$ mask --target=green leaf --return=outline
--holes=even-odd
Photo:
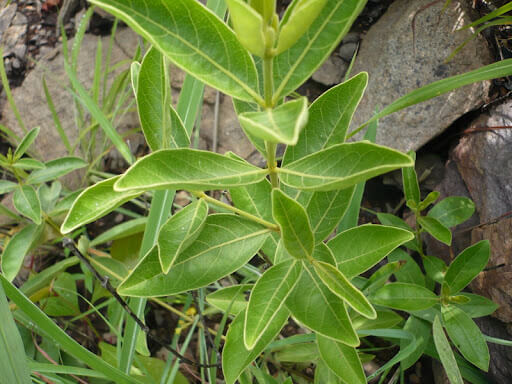
[[[328,0],[318,16],[308,29],[292,47],[274,58],[274,69],[273,67],[275,89],[274,94],[274,101],[278,100],[292,92],[308,79],[338,45],[366,4],[366,0]]]
[[[377,316],[376,311],[366,298],[363,293],[350,283],[348,279],[333,265],[320,261],[314,260],[313,266],[317,274],[325,285],[335,294],[341,298],[358,313],[370,319],[375,319]]]
[[[36,224],[41,224],[41,207],[39,199],[36,192],[32,187],[27,185],[23,185],[16,189],[14,193],[13,200],[14,206],[19,213],[29,218]]]
[[[0,180],[0,195],[11,192],[17,188],[18,184],[10,181],[4,180]]]
[[[367,383],[365,374],[362,365],[355,348],[319,335],[317,335],[317,343],[322,359],[331,370],[346,384],[365,384]]]
[[[37,191],[41,206],[42,211],[46,212],[50,212],[54,207],[59,197],[62,190],[62,184],[58,181],[54,181],[51,185],[51,187],[46,184],[41,184]]]
[[[402,178],[405,197],[408,202],[411,201],[417,205],[420,201],[420,192],[418,180],[416,172],[414,166],[409,167],[404,167],[402,170]],[[416,162],[416,155],[414,151],[411,151],[407,154]]]
[[[272,209],[274,220],[279,224],[283,244],[286,249],[293,257],[301,259],[311,259],[315,243],[310,223],[304,208],[297,202],[289,197],[277,188],[272,191]]]
[[[269,231],[257,224],[234,215],[226,214],[216,214],[208,216],[203,228],[196,241],[180,254],[168,274],[163,274],[156,247],[149,251],[130,274],[118,288],[119,293],[123,295],[140,297],[165,296],[203,287],[237,270],[247,263],[258,251],[268,235]]]
[[[21,384],[28,384],[32,383],[30,376],[30,371],[27,364],[27,360],[22,339],[12,316],[7,299],[5,295],[4,290],[0,283],[0,322],[2,325],[0,328],[0,372],[2,372],[2,377],[1,381],[4,383]]]
[[[350,229],[339,234],[327,243],[329,247],[333,252],[336,259],[338,269],[349,279],[350,279],[364,272],[376,264],[397,247],[415,237],[412,233],[398,228],[385,226],[368,224]]]
[[[302,272],[302,262],[297,260],[291,259],[275,265],[266,271],[258,280],[253,288],[245,314],[244,333],[244,339],[245,347],[249,350],[253,349],[265,332],[276,319],[277,314],[297,282]]]
[[[408,231],[414,233],[413,229],[402,219],[392,214],[379,212],[377,215],[378,220],[384,225],[403,229]],[[412,240],[405,243],[404,242],[404,246],[412,250],[417,251],[419,250],[415,240]]]
[[[464,311],[453,305],[441,305],[443,324],[452,342],[466,359],[473,364],[484,371],[488,372],[490,357],[488,347],[483,335],[478,327],[470,317]]]
[[[452,237],[451,231],[438,221],[438,220],[428,216],[418,216],[418,222],[423,230],[424,230],[433,236],[433,237],[447,245],[451,245]]]
[[[92,3],[105,9],[121,19],[156,47],[177,66],[207,84],[229,95],[247,101],[262,100],[257,93],[258,85],[257,72],[252,58],[239,42],[231,29],[220,19],[198,2],[190,0],[178,0],[174,1],[156,0],[149,2],[140,1],[128,3],[121,0],[93,0]],[[212,42],[221,42],[213,45]]]
[[[441,284],[443,283],[444,277],[447,270],[447,267],[443,260],[439,258],[434,256],[427,255],[422,258],[424,268],[428,277],[433,280]]]
[[[376,304],[404,311],[412,311],[430,308],[439,302],[439,298],[432,292],[423,286],[404,283],[390,283],[381,288],[372,295],[371,301]]]
[[[333,371],[329,369],[325,362],[321,358],[317,363],[315,370],[314,384],[323,384],[327,383],[332,384],[344,384]]]
[[[274,320],[269,326],[252,350],[247,350],[244,341],[244,331],[245,311],[240,313],[230,325],[226,337],[226,339],[222,353],[222,368],[225,380],[227,384],[234,384],[237,379],[246,367],[260,355],[266,347],[279,333],[288,320],[289,312],[287,308],[283,306],[279,310],[275,316]]]
[[[396,100],[371,118],[364,125],[407,107],[428,100],[466,85],[481,81],[508,76],[512,73],[512,59],[506,59],[477,69],[466,73],[454,76],[431,83],[423,87],[418,88]]]
[[[318,358],[318,350],[317,346],[313,343],[296,343],[298,344],[289,345],[279,349],[275,352],[274,356],[277,361],[292,363],[305,363],[313,361]]]
[[[290,310],[292,314],[298,321],[317,333],[351,346],[355,346],[359,345],[359,340],[355,332],[343,301],[322,284],[313,267],[310,263],[305,263],[303,272],[297,284],[287,299],[286,305]],[[335,265],[334,257],[328,247],[323,242],[319,242],[315,247],[313,256],[315,260],[320,260]]]
[[[258,56],[263,57],[265,53],[265,43],[264,24],[262,16],[263,14],[260,15],[257,10],[242,0],[226,0],[235,32],[241,44],[251,53]]]
[[[486,266],[490,256],[490,246],[488,240],[483,240],[467,248],[457,256],[457,257],[451,264],[446,272],[443,284],[443,288],[448,290],[449,293],[453,295],[457,293],[469,284]]]
[[[418,204],[418,210],[421,211],[422,211],[429,207],[428,206],[432,204],[439,198],[440,194],[441,193],[437,191],[433,191],[429,193],[423,201]]]
[[[297,142],[301,131],[308,121],[308,102],[306,96],[301,98],[285,103],[275,108],[266,110],[259,112],[245,112],[238,116],[239,121],[245,132],[251,135],[270,142],[279,143],[283,143],[294,146]]]
[[[283,20],[280,26],[279,37],[278,43],[276,49],[276,54],[279,54],[287,50],[297,42],[308,29],[318,16],[327,2],[327,0],[301,0],[295,5],[287,18]]]
[[[14,153],[13,158],[15,161],[21,158],[36,139],[40,131],[40,127],[35,127],[26,134],[21,141],[17,147]]]
[[[189,149],[171,149],[158,151],[140,159],[127,170],[115,184],[115,191],[169,189],[205,190],[214,189],[221,189],[255,183],[264,179],[267,171],[249,164],[212,152]]]
[[[62,234],[68,233],[79,227],[91,222],[105,215],[121,205],[140,195],[140,192],[126,191],[122,192],[118,192],[113,189],[114,183],[118,180],[120,176],[116,176],[100,182],[86,189],[76,198],[61,227]]]
[[[32,172],[28,177],[26,181],[29,184],[37,184],[42,183],[56,179],[69,173],[73,171],[84,167],[89,164],[85,161],[76,157],[63,157],[53,160],[49,161],[45,163],[45,168]]]
[[[171,130],[170,113],[170,82],[168,70],[163,56],[158,49],[152,47],[145,55],[139,70],[136,93],[136,99],[141,126],[147,143],[152,151],[168,148],[170,143]]]
[[[469,299],[468,303],[454,303],[457,307],[461,309],[468,314],[472,318],[482,317],[490,315],[496,311],[499,306],[495,303],[487,298],[479,295],[463,292],[460,295]]]
[[[206,299],[208,303],[222,311],[226,312],[230,309],[229,313],[235,316],[247,308],[246,292],[251,290],[253,286],[252,284],[243,284],[241,285],[237,285],[231,286],[217,290],[207,295]]]
[[[436,219],[448,228],[453,227],[468,220],[473,214],[475,210],[475,205],[471,199],[465,197],[451,196],[444,199],[438,203],[429,211],[428,216]]]
[[[173,215],[161,228],[158,237],[158,249],[159,259],[164,273],[168,273],[178,256],[192,244],[196,240],[204,226],[208,212],[208,205],[204,200],[200,199],[195,202],[190,204],[183,209]]]
[[[304,157],[345,141],[347,131],[354,113],[361,99],[368,82],[368,73],[362,72],[350,79],[330,89],[324,93],[313,102],[309,108],[309,117],[306,125],[299,135],[299,139],[296,145],[287,147],[283,159],[283,165],[291,163]]]
[[[433,323],[433,337],[435,346],[437,351],[439,355],[440,360],[447,374],[449,380],[451,384],[464,384],[452,350],[448,340],[443,330],[441,323],[438,316],[436,316]]]
[[[355,187],[351,187],[346,189],[326,192],[314,192],[306,208],[316,242],[320,242],[326,239],[338,225],[347,211],[351,202],[354,193]]]
[[[431,338],[431,325],[426,321],[418,318],[414,316],[410,316],[407,320],[403,328],[403,330],[408,332],[414,335],[416,339],[415,347],[413,352],[401,362],[402,369],[405,370],[413,366],[423,354]],[[411,344],[411,340],[401,340],[400,347],[402,350],[406,348]]]
[[[117,225],[99,235],[95,239],[91,240],[90,245],[92,247],[111,241],[117,240],[144,232],[146,225],[147,221],[147,217],[143,217],[131,220],[130,220]]]
[[[45,168],[45,164],[35,159],[34,159],[26,157],[18,160],[12,165],[14,168],[21,169],[29,170],[36,169],[43,169]]]
[[[404,251],[400,249],[395,249],[392,253],[388,255],[388,259],[390,262],[401,261],[405,262],[398,271],[394,272],[395,277],[398,282],[415,284],[425,286],[425,278],[420,268],[416,262],[409,254]]]
[[[108,364],[99,357],[86,349],[79,344],[73,339],[52,320],[45,315],[41,310],[10,283],[6,279],[3,275],[0,275],[0,281],[8,297],[21,309],[21,313],[25,314],[29,317],[31,324],[35,325],[35,330],[43,336],[51,338],[64,351],[68,353],[76,359],[86,364],[95,370],[102,373],[116,383],[124,384],[129,383],[140,384],[139,381],[125,374],[118,369]],[[15,311],[15,318],[18,311]]]
[[[404,166],[409,166],[413,164],[412,159],[406,155],[389,148],[363,141],[363,142],[339,144],[307,156],[278,169],[280,173],[281,181],[286,185],[296,189],[324,191],[347,188],[362,181]]]
[[[41,302],[41,307],[47,315],[56,317],[61,316],[74,316],[80,313],[78,302],[78,297],[76,291],[76,286],[74,277],[70,274],[65,272],[59,275],[52,284],[52,292],[56,292],[56,296],[49,297]]]
[[[366,330],[370,330],[392,328],[394,327],[403,321],[403,318],[397,314],[393,311],[386,309],[381,309],[376,311],[377,313],[377,319],[368,319],[360,315],[356,314],[352,317],[352,323],[354,327],[357,331]]]

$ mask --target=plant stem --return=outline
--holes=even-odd
[[[272,108],[273,106],[272,96],[273,96],[273,56],[268,56],[264,58],[264,71],[263,75],[264,81],[264,94],[265,108]]]
[[[267,109],[273,108],[273,61],[273,56],[269,55],[264,58],[264,95],[265,103],[264,107]],[[279,188],[279,179],[276,170],[277,163],[276,162],[276,154],[277,144],[265,141],[266,152],[266,156],[272,188]]]
[[[247,212],[230,205],[222,202],[207,195],[203,192],[192,192],[195,197],[204,199],[207,202],[220,207],[231,211],[250,220],[258,223],[264,226],[273,231],[279,231],[279,226],[275,224],[258,217]]]
[[[276,153],[277,145],[274,143],[266,141],[265,143],[267,154],[267,164],[272,188],[279,188],[279,180],[277,170]]]

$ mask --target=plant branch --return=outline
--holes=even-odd
[[[87,258],[83,255],[70,238],[63,238],[63,245],[69,249],[76,256],[83,262],[93,275],[101,284],[116,300],[146,335],[159,345],[167,349],[177,357],[180,360],[184,363],[204,368],[216,367],[220,367],[220,364],[209,365],[207,364],[200,364],[182,355],[176,350],[152,335],[148,326],[134,313],[125,300],[121,297],[110,283],[108,277],[100,275],[98,271],[94,268]]]
[[[279,231],[279,225],[275,224],[244,211],[237,208],[233,206],[220,201],[209,196],[203,192],[190,192],[198,198],[202,198],[207,202],[225,209],[229,210],[242,216],[250,220],[258,223],[264,226],[273,231]]]

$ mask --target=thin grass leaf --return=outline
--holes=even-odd
[[[43,331],[45,336],[51,337],[59,345],[61,349],[88,365],[93,369],[103,373],[106,376],[115,382],[122,383],[130,383],[139,384],[139,381],[121,372],[105,362],[100,358],[80,345],[74,340],[63,330],[44,314],[40,309],[21,293],[10,283],[6,279],[3,275],[0,275],[0,281],[7,295],[31,320],[37,327]]]
[[[55,127],[63,144],[67,150],[70,156],[73,152],[72,148],[66,133],[63,128],[59,117],[56,110],[53,100],[46,83],[46,79],[43,75],[42,84],[44,92],[48,107],[52,116],[53,122],[54,120]]]
[[[466,85],[481,81],[490,80],[497,78],[509,76],[512,74],[512,59],[506,59],[463,74],[454,76],[449,78],[437,81],[417,89],[398,99],[378,113],[357,129],[351,132],[350,137],[354,135],[365,126],[371,122],[412,105],[428,100]]]
[[[11,313],[8,302],[1,284],[0,285],[0,372],[2,372],[2,378],[0,379],[3,383],[22,384],[31,384],[30,371],[27,364],[25,352],[22,340]]]
[[[119,152],[127,162],[129,164],[133,164],[133,156],[129,148],[120,135],[116,131],[109,120],[80,83],[78,79],[67,64],[65,65],[66,71],[74,89],[76,90],[79,100],[88,110],[94,118],[100,125],[106,134]]]

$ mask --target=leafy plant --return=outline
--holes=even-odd
[[[116,301],[110,301],[108,324],[119,339],[117,353],[102,343],[100,358],[79,347],[27,298],[49,279],[44,275],[17,290],[2,273],[1,282],[8,297],[20,309],[13,314],[19,322],[60,343],[63,349],[101,375],[117,382],[154,382],[145,339],[143,317],[147,299],[169,307],[166,300],[183,300],[186,309],[192,306],[189,291],[197,291],[199,317],[180,312],[180,330],[190,327],[186,344],[197,327],[201,327],[199,373],[214,383],[218,364],[215,349],[209,358],[205,323],[198,321],[208,309],[224,312],[220,328],[212,345],[218,349],[224,325],[235,314],[226,335],[222,355],[222,374],[227,382],[274,382],[265,366],[274,359],[299,364],[315,360],[315,382],[364,383],[400,364],[402,370],[412,365],[427,349],[433,332],[435,349],[453,381],[459,380],[457,361],[442,328],[467,360],[485,371],[489,360],[484,339],[471,321],[471,315],[491,313],[495,306],[484,299],[460,292],[486,265],[490,248],[485,241],[469,247],[446,268],[440,259],[422,254],[421,233],[425,231],[447,244],[451,242],[450,226],[456,225],[472,213],[473,206],[466,200],[446,199],[423,216],[422,212],[438,198],[434,194],[421,201],[413,166],[415,157],[368,141],[350,142],[349,124],[366,87],[368,75],[362,72],[324,93],[310,105],[305,97],[289,97],[321,65],[346,33],[367,1],[361,0],[294,0],[280,21],[273,0],[227,0],[233,29],[221,19],[226,10],[223,1],[208,2],[211,10],[194,0],[153,1],[91,0],[121,19],[152,44],[141,61],[132,63],[130,76],[143,132],[152,153],[134,162],[125,173],[107,178],[82,191],[73,201],[57,235],[77,237],[83,227],[144,193],[153,197],[148,217],[130,220],[90,241],[83,237],[70,249],[86,264],[112,279]],[[223,155],[189,148],[192,129],[202,94],[201,81],[232,97],[242,129],[268,162],[265,168],[256,167],[231,152]],[[380,214],[381,225],[356,225],[365,180],[402,167],[407,203],[418,217],[415,231],[397,217]],[[512,61],[505,61],[416,90],[376,114],[368,123],[367,138],[374,136],[377,118],[472,82],[511,74]],[[370,336],[396,341],[401,350],[367,379],[361,362],[372,358],[356,348]],[[142,234],[139,256],[135,262],[87,254],[92,245]],[[132,155],[123,150],[123,142],[90,95],[77,82],[71,65],[68,70],[74,92],[130,164]],[[188,77],[176,109],[171,104],[169,61],[196,78]],[[307,333],[274,341],[291,316]],[[192,203],[170,216],[175,190],[187,190]],[[175,382],[180,356],[169,360],[160,378],[161,382]],[[37,204],[26,204],[20,199],[20,213],[38,222]],[[57,287],[62,295],[74,290],[67,274],[61,274]],[[426,272],[425,276],[411,256],[398,248],[403,245],[419,253]],[[205,191],[228,190],[233,204],[214,198]],[[464,325],[478,342],[470,346],[460,324]],[[279,380],[290,383],[298,377],[279,372]],[[403,326],[403,317],[387,307],[412,313]],[[279,143],[287,145],[282,160],[275,155]],[[92,287],[92,276],[84,269],[83,280]],[[62,308],[46,303],[54,313],[63,314]],[[218,281],[226,278],[233,283],[224,288]],[[263,353],[269,359],[252,364]],[[435,283],[441,284],[441,294],[437,294]],[[479,302],[479,312],[469,304]],[[130,298],[126,304],[117,294]],[[70,265],[60,265],[60,273]],[[397,281],[386,284],[393,275]],[[110,288],[104,278],[98,281]],[[380,267],[387,255],[389,262]],[[250,292],[248,303],[244,293]]]

